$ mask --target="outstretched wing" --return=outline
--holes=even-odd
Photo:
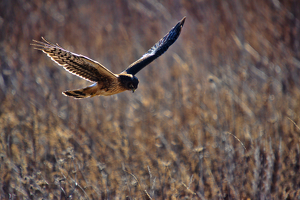
[[[152,61],[160,56],[167,51],[168,48],[176,41],[180,34],[186,18],[185,16],[181,21],[178,22],[176,26],[172,28],[169,32],[150,49],[138,60],[133,63],[125,70],[121,73],[126,73],[134,75],[137,73],[146,66],[152,62]]]
[[[63,66],[63,68],[69,72],[82,78],[92,82],[97,82],[109,78],[109,79],[113,78],[117,78],[117,76],[109,70],[96,61],[84,56],[70,52],[64,49],[57,44],[52,44],[45,40],[42,36],[43,42],[34,40],[32,41],[36,43],[31,44],[37,49],[42,51],[45,53],[54,61],[59,65]]]

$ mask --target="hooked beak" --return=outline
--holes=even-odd
[[[135,89],[132,89],[132,93],[136,92],[135,91]]]

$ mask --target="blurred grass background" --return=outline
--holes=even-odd
[[[299,117],[300,107],[300,1],[290,0],[241,1],[237,0],[196,0],[192,1],[176,0],[146,0],[138,1],[112,0],[106,1],[84,0],[46,1],[30,0],[1,0],[0,6],[0,199],[192,199],[294,199],[300,196],[300,121]],[[57,43],[66,49],[89,57],[100,62],[115,73],[119,73],[141,56],[176,24],[183,16],[187,16],[181,35],[169,50],[137,75],[140,81],[138,90],[133,94],[129,91],[114,96],[75,100],[61,95],[62,91],[84,87],[90,83],[68,73],[49,59],[44,53],[35,50],[29,45],[32,39],[39,40],[42,35],[52,43]]]

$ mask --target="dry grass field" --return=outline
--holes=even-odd
[[[300,20],[300,0],[192,0],[144,0],[140,1],[110,0],[103,1],[89,0],[41,1],[37,0],[0,0],[0,199],[299,199],[300,195]],[[180,37],[166,53],[137,74],[141,84],[134,94],[129,91],[109,97],[99,97],[77,100],[62,95],[63,91],[87,86],[91,83],[70,74],[50,60],[46,55],[30,46],[32,39],[39,40],[42,36],[53,43],[57,43],[66,49],[89,57],[100,62],[115,73],[119,73],[141,56],[176,24],[183,16],[187,17]]]

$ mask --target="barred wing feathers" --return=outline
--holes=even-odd
[[[31,44],[37,49],[42,51],[48,55],[51,59],[61,66],[67,71],[82,78],[92,82],[98,82],[104,79],[113,79],[118,77],[116,75],[99,63],[85,56],[73,53],[64,49],[57,44],[52,44],[46,40],[42,37],[44,42],[40,41],[32,40],[36,43]]]

